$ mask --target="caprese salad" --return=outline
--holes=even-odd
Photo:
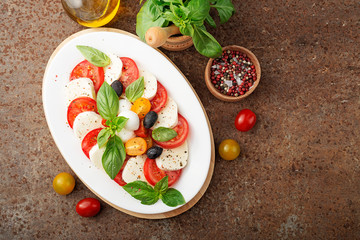
[[[130,58],[104,53],[94,48],[87,46],[76,46],[85,59],[74,67],[70,75],[69,81],[66,85],[67,121],[81,143],[81,148],[84,153],[96,167],[104,171],[130,194],[144,204],[153,204],[160,199],[168,206],[184,205],[185,201],[179,190],[167,188],[177,182],[181,175],[182,170],[187,164],[189,155],[187,138],[189,131],[188,121],[179,113],[177,104],[168,94],[166,89],[156,78],[153,74],[145,70],[139,70],[136,63]]]

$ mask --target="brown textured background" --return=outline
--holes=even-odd
[[[285,1],[264,1],[234,0],[237,12],[228,24],[209,30],[223,46],[233,44],[243,46],[253,51],[260,61],[263,73],[260,85],[250,97],[240,103],[224,103],[214,98],[205,86],[203,76],[207,58],[198,54],[193,47],[181,53],[164,51],[177,65],[192,83],[207,111],[213,128],[216,146],[225,138],[234,138],[241,144],[242,152],[239,158],[230,162],[221,160],[217,154],[214,175],[206,194],[192,209],[175,218],[163,220],[143,220],[124,214],[103,203],[101,213],[93,218],[81,218],[75,211],[75,205],[81,198],[95,196],[76,178],[76,189],[68,196],[57,195],[52,188],[52,179],[61,171],[71,172],[54,143],[46,124],[42,106],[41,93],[42,79],[47,61],[53,51],[66,37],[84,28],[71,20],[63,11],[60,1],[42,1],[2,0],[0,4],[0,170],[0,239],[128,239],[133,238],[156,239],[341,239],[360,239],[360,136],[360,2],[355,0]],[[138,1],[122,0],[118,19],[107,26],[135,33],[135,16],[139,9]],[[237,132],[233,124],[236,113],[243,108],[250,108],[257,114],[258,120],[254,129],[246,133]]]

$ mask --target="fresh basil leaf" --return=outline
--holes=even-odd
[[[180,32],[184,35],[188,36],[192,36],[194,34],[194,30],[193,26],[189,23],[187,23],[179,27]]]
[[[208,14],[205,20],[210,26],[215,28],[216,26],[216,24],[214,20],[210,15],[211,14]]]
[[[154,189],[157,192],[161,194],[165,193],[168,189],[168,177],[167,175],[160,180],[160,181],[155,184]]]
[[[128,120],[128,118],[121,116],[117,117],[115,117],[112,122],[116,127],[116,131],[119,132],[124,128]]]
[[[163,2],[175,4],[178,4],[183,5],[183,4],[182,0],[163,0]]]
[[[103,128],[99,133],[97,137],[97,143],[99,147],[100,148],[104,146],[107,142],[109,137],[111,136],[111,132],[109,128]]]
[[[220,18],[220,23],[222,24],[228,21],[235,12],[235,9],[233,4],[231,0],[217,0],[215,4],[210,6],[216,8],[219,14]]]
[[[160,195],[160,199],[168,206],[173,207],[177,207],[175,206],[181,205],[186,203],[184,198],[182,194],[177,190],[173,188],[169,188],[166,192]]]
[[[119,172],[122,166],[126,156],[125,148],[123,143],[121,139],[116,135],[111,137],[110,137],[107,143],[105,151],[102,157],[102,164],[105,171],[109,176],[112,179],[116,178],[115,177]]]
[[[116,117],[117,114],[119,109],[119,99],[116,93],[112,87],[106,82],[104,82],[100,88],[97,94],[97,107],[100,114],[103,118],[107,120],[111,120]]]
[[[145,41],[145,34],[147,30],[151,27],[160,26],[158,27],[163,27],[168,26],[169,22],[164,18],[162,16],[162,12],[159,12],[157,7],[155,5],[152,0],[147,0],[144,4],[140,10],[137,15],[136,24],[136,32],[142,41]]]
[[[132,83],[126,88],[125,93],[127,98],[130,102],[134,102],[135,101],[143,95],[144,89],[144,77],[140,77],[140,78],[136,80],[136,81]]]
[[[180,8],[180,9],[186,17],[188,17],[190,13],[190,11],[187,7],[183,6],[178,7]]]
[[[172,12],[170,11],[166,11],[163,15],[164,18],[169,21],[174,23],[177,27],[179,23],[179,18]]]
[[[192,37],[193,39],[194,45],[198,52],[205,56],[210,58],[214,58],[218,57],[222,54],[222,50],[221,46],[211,34],[207,32],[205,26],[199,26],[193,25],[194,29],[194,33]]]
[[[168,141],[174,138],[178,135],[176,131],[170,128],[163,127],[159,127],[155,129],[154,129],[152,133],[152,135],[153,139],[157,141],[162,142]]]
[[[192,21],[204,21],[208,14],[210,10],[210,4],[209,0],[191,0],[186,6],[190,13],[189,12],[188,16]]]
[[[104,53],[102,52],[101,51],[89,46],[77,45],[77,48],[85,58],[88,61],[92,64],[98,67],[104,67],[110,64],[111,62],[110,58]]]
[[[145,182],[143,181],[134,181],[123,186],[123,189],[128,192],[131,196],[138,200],[140,200],[142,204],[148,205],[152,205],[158,201],[159,197],[158,193],[156,193],[154,189]]]

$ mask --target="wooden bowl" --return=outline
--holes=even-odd
[[[254,81],[254,85],[250,87],[249,91],[242,95],[235,97],[236,96],[231,96],[225,95],[218,91],[213,84],[210,77],[211,75],[211,67],[214,59],[212,57],[208,62],[205,71],[205,82],[207,87],[212,94],[217,98],[224,101],[230,102],[234,102],[239,101],[245,98],[251,94],[256,88],[260,82],[261,72],[260,64],[258,60],[254,54],[249,50],[243,47],[242,47],[235,45],[231,45],[229,46],[223,47],[223,51],[229,50],[233,50],[238,51],[247,55],[255,66],[257,79]]]
[[[167,40],[164,45],[160,46],[163,48],[167,50],[174,51],[181,51],[186,49],[192,46],[193,44],[192,38],[189,36],[179,35],[181,36],[173,36],[167,39]]]

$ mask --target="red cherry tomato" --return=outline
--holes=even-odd
[[[96,215],[100,210],[100,201],[94,198],[86,198],[79,201],[76,206],[76,211],[80,216],[85,217],[92,217]]]
[[[256,115],[251,110],[247,109],[242,109],[237,115],[235,121],[235,127],[240,131],[245,132],[250,130],[251,129],[252,129],[256,122]]]
[[[138,68],[136,64],[131,58],[126,57],[122,57],[120,58],[123,64],[122,74],[119,80],[123,83],[124,89],[139,78],[139,72]]]
[[[151,103],[151,110],[149,111],[153,111],[158,112],[164,108],[166,104],[167,100],[167,92],[165,88],[158,80],[157,83],[157,92],[154,98],[150,101]]]
[[[154,159],[151,159],[147,158],[144,164],[144,175],[147,181],[153,186],[164,177],[167,175],[168,177],[168,186],[170,186],[174,184],[179,178],[181,174],[182,170],[182,169],[175,171],[165,171],[158,168]]]
[[[67,119],[70,127],[73,128],[73,124],[75,120],[75,119],[80,113],[88,111],[92,111],[97,112],[97,107],[96,102],[94,99],[87,97],[80,97],[75,99],[70,103],[70,104],[68,108],[67,115]]]
[[[168,141],[164,142],[159,142],[155,140],[154,141],[160,146],[164,148],[169,149],[175,148],[181,146],[187,138],[189,130],[189,126],[187,121],[182,115],[178,114],[178,124],[173,128],[177,133],[178,135],[174,138]]]
[[[94,85],[95,92],[97,93],[104,81],[104,71],[102,67],[99,67],[95,66],[86,60],[85,60],[81,62],[72,70],[70,77],[70,81],[79,78],[85,77],[90,79],[93,81]]]
[[[99,133],[102,129],[103,128],[99,128],[91,131],[87,134],[86,135],[82,141],[81,146],[83,151],[85,155],[89,158],[89,152],[93,146],[97,144],[97,137]]]
[[[143,120],[141,120],[140,123],[140,125],[138,129],[133,132],[137,135],[136,136],[140,137],[145,138],[147,137],[149,133],[148,129],[145,128],[143,124]]]
[[[114,181],[120,185],[121,186],[125,186],[127,183],[124,181],[122,176],[123,170],[128,160],[128,157],[127,157],[124,162],[121,169],[120,169],[119,173],[115,176]]]

